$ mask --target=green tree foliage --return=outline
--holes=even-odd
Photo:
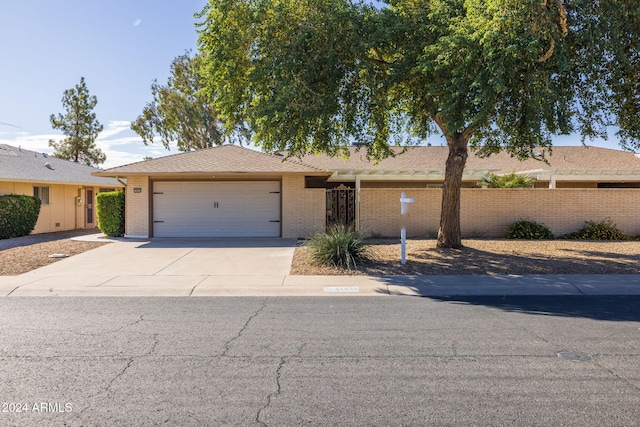
[[[490,173],[483,178],[482,185],[493,188],[529,188],[533,186],[533,178],[528,174],[521,174],[512,172],[504,175],[497,175]]]
[[[156,80],[151,86],[153,101],[145,106],[142,113],[131,125],[131,129],[141,136],[145,145],[153,143],[154,137],[159,136],[161,141],[165,148],[169,149],[172,142],[177,142],[177,146],[180,151],[186,151],[202,149],[229,142],[241,142],[247,138],[244,127],[244,123],[238,123],[234,132],[225,135],[212,97],[204,91],[204,81],[199,73],[202,59],[197,55],[192,58],[188,52],[183,55],[176,57],[171,64],[171,74],[166,85],[159,85]]]
[[[639,10],[632,0],[477,0],[387,0],[382,8],[348,0],[210,0],[199,16],[200,46],[207,87],[229,127],[248,121],[254,132],[253,139],[267,151],[288,150],[292,156],[316,152],[346,154],[344,147],[355,141],[365,145],[370,158],[380,159],[393,154],[389,145],[410,143],[438,132],[445,137],[450,152],[446,162],[438,247],[461,247],[460,216],[460,189],[469,146],[484,156],[504,150],[521,159],[541,157],[550,152],[554,135],[578,132],[585,137],[602,136],[609,124],[618,125],[629,143],[636,144],[640,133],[638,68],[640,39]]]
[[[8,195],[0,196],[0,239],[4,239],[24,236],[30,234],[34,229],[39,216],[41,205],[40,199],[31,196],[23,195],[13,195]]]
[[[67,137],[59,142],[49,140],[49,146],[55,148],[54,156],[60,158],[91,166],[105,163],[106,155],[95,145],[95,141],[99,134],[103,130],[103,126],[99,123],[93,110],[97,103],[97,98],[89,94],[84,77],[81,77],[80,83],[73,88],[65,91],[62,99],[62,103],[66,114],[50,115],[50,121],[53,128],[61,130]]]

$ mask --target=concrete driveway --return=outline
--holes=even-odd
[[[32,271],[27,275],[52,276],[67,276],[71,273],[77,276],[92,276],[98,272],[103,273],[116,272],[120,275],[149,276],[179,276],[183,275],[202,276],[281,276],[289,273],[296,243],[295,239],[197,239],[167,238],[141,241],[121,240]]]
[[[285,277],[289,274],[296,243],[295,239],[179,239],[121,240],[77,255],[27,273],[0,281],[5,295],[116,295],[205,295],[214,290],[216,295],[226,287],[232,295],[235,288],[282,286]]]

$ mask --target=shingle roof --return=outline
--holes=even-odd
[[[619,170],[640,169],[640,158],[631,152],[596,147],[574,146],[558,146],[553,148],[553,155],[545,155],[549,164],[534,159],[530,159],[523,162],[505,152],[499,153],[486,158],[479,158],[470,150],[465,169],[495,169],[497,173],[508,173],[514,171],[586,169],[600,169]],[[357,152],[355,147],[350,147],[351,156],[346,160],[339,157],[330,157],[326,155],[307,155],[300,159],[303,163],[327,170],[434,170],[444,169],[448,153],[448,147],[432,146],[410,147],[405,153],[382,160],[377,165],[372,161],[367,160],[365,148]]]
[[[108,169],[98,174],[102,176],[117,176],[165,174],[238,173],[308,173],[329,172],[320,168],[307,165],[293,159],[286,159],[282,156],[268,154],[235,145],[222,145],[206,149],[172,155]]]
[[[44,154],[0,143],[0,181],[26,181],[46,183],[60,183],[84,185],[103,185],[113,187],[123,187],[116,179],[93,176],[92,173],[101,171],[100,169],[60,159]]]
[[[357,147],[349,147],[351,156],[347,159],[325,155],[308,155],[301,158],[285,158],[285,156],[268,154],[234,145],[224,145],[202,150],[172,155],[113,168],[95,174],[99,176],[113,176],[171,174],[252,173],[329,173],[340,170],[444,170],[449,148],[437,146],[422,146],[412,147],[402,154],[387,158],[376,164],[366,158],[366,152],[364,148],[357,152]],[[466,170],[492,170],[496,173],[541,170],[606,170],[640,170],[640,159],[634,153],[598,147],[570,146],[558,146],[553,148],[553,155],[546,155],[549,164],[533,159],[522,162],[504,152],[485,158],[478,157],[470,150],[466,166]],[[395,151],[400,153],[401,149]]]

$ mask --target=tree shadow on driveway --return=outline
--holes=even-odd
[[[144,249],[147,248],[151,249],[156,248],[291,248],[295,247],[297,243],[297,239],[269,238],[205,238],[196,237],[192,238],[154,238],[146,240],[138,248]]]

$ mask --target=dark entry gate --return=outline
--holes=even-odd
[[[333,189],[327,189],[326,194],[326,202],[327,214],[326,221],[327,225],[338,224],[351,226],[355,225],[356,217],[356,189],[351,188],[341,185]]]

